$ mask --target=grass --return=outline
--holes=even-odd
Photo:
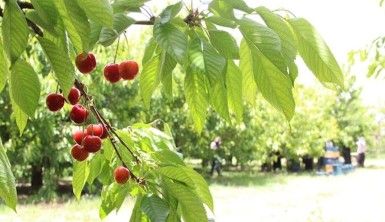
[[[249,172],[225,172],[222,177],[209,178],[208,180],[215,202],[215,220],[221,222],[244,221],[253,221],[274,222],[279,221],[292,222],[329,222],[362,221],[371,222],[384,221],[385,215],[383,208],[385,204],[385,163],[384,159],[369,160],[367,168],[357,170],[347,175],[341,176],[316,176],[312,174],[288,174],[284,173],[268,174]],[[98,217],[98,209],[99,199],[95,197],[85,197],[81,201],[69,200],[63,203],[19,204],[18,209],[18,215],[3,206],[0,206],[0,221],[15,222],[23,221],[33,222],[58,221],[69,222],[76,221],[89,222],[100,221]],[[104,221],[128,221],[133,201],[126,201],[118,214],[113,213]]]

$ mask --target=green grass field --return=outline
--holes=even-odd
[[[367,168],[357,170],[347,175],[341,176],[318,176],[307,174],[272,174],[250,173],[226,173],[220,178],[209,179],[210,186],[215,200],[215,217],[217,222],[250,221],[276,222],[280,221],[291,222],[372,222],[385,221],[385,213],[384,209],[385,203],[385,160],[369,160]],[[18,214],[0,205],[0,221],[9,222],[53,222],[80,222],[91,222],[100,221],[98,217],[98,208],[99,200],[94,197],[85,197],[79,202],[72,200],[61,203],[23,204],[18,206]],[[113,213],[104,221],[128,221],[132,201],[128,200],[117,214]]]

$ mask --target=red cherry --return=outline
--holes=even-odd
[[[80,72],[84,74],[89,73],[95,69],[96,65],[96,61],[95,56],[91,53],[80,53],[76,58],[75,62],[77,67]]]
[[[114,171],[114,177],[116,182],[120,184],[122,184],[126,183],[129,179],[131,175],[129,170],[125,167],[121,166],[118,166]]]
[[[121,78],[120,74],[119,73],[119,65],[117,64],[109,64],[105,66],[104,71],[104,76],[108,82],[114,83],[118,82]]]
[[[101,140],[98,136],[88,135],[83,139],[83,146],[86,151],[91,153],[95,153],[100,150],[101,146]]]
[[[121,78],[122,78],[126,80],[133,80],[138,73],[139,69],[139,68],[138,64],[134,61],[125,61],[119,64],[119,71]]]
[[[79,161],[83,161],[88,158],[89,153],[83,148],[78,144],[76,144],[72,147],[71,152],[71,154],[73,158]]]
[[[75,87],[72,87],[69,93],[68,98],[69,103],[73,105],[77,104],[79,102],[81,95],[80,91]]]
[[[83,140],[86,135],[85,131],[79,130],[75,130],[77,131],[73,131],[72,137],[75,142],[80,145],[81,145]]]
[[[104,124],[102,127],[103,127],[103,133],[100,138],[103,139],[107,138],[108,137],[108,133],[107,128]]]
[[[103,135],[103,126],[100,124],[92,124],[88,125],[88,126],[86,130],[87,130],[87,135],[92,135],[100,137]]]
[[[46,104],[49,110],[55,112],[60,110],[64,105],[64,101],[65,101],[64,97],[60,94],[56,93],[52,93],[48,95],[46,99]]]
[[[86,108],[79,104],[77,104],[73,106],[71,111],[70,113],[70,117],[72,121],[79,124],[84,122],[87,118],[88,114],[88,112]]]

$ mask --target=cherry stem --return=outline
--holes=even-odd
[[[113,62],[115,65],[116,61],[116,60],[118,52],[120,40],[120,37],[118,37],[116,49]]]

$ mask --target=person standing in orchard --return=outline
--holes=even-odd
[[[364,167],[365,155],[367,147],[366,142],[364,137],[360,137],[357,141],[356,143],[357,147],[357,162],[359,167]]]
[[[218,154],[218,151],[222,142],[220,137],[216,137],[214,140],[214,141],[211,142],[210,147],[213,151],[214,152],[212,161],[210,175],[212,176],[214,175],[214,171],[217,171],[218,175],[221,176],[221,162],[220,158]]]

